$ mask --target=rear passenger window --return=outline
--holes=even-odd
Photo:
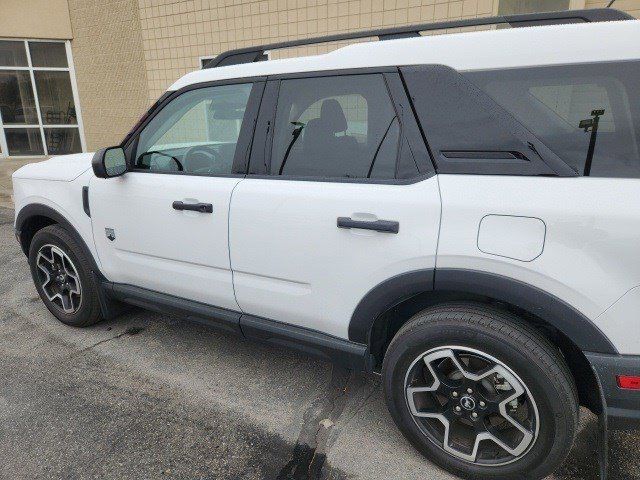
[[[561,158],[581,174],[604,177],[627,177],[640,178],[640,72],[640,62],[610,62],[599,64],[570,65],[476,72],[466,73],[467,77],[511,113]],[[597,119],[597,133],[592,127]],[[593,148],[590,155],[590,142]]]
[[[332,178],[367,178],[392,179],[396,177],[396,164],[400,142],[400,126],[382,75],[351,75],[347,76],[284,80],[281,84],[276,114],[270,171],[272,175]]]

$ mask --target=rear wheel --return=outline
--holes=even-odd
[[[463,476],[475,478],[502,478],[533,479],[542,478],[553,471],[569,452],[577,427],[578,406],[575,386],[564,361],[556,349],[542,336],[511,314],[474,304],[448,304],[428,309],[415,316],[396,334],[387,351],[383,367],[385,398],[394,420],[406,437],[424,454],[436,463]]]
[[[101,319],[97,288],[88,259],[81,248],[69,233],[63,228],[57,225],[52,225],[39,230],[33,237],[29,251],[29,262],[33,280],[39,294],[45,305],[61,322],[73,326],[84,327],[95,323]]]

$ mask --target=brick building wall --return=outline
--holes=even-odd
[[[103,1],[69,0],[69,10],[73,32],[72,46],[87,145],[89,150],[117,143],[148,107],[179,77],[200,67],[200,58],[215,55],[227,50],[251,45],[372,28],[389,27],[417,23],[497,15],[506,2],[521,2],[521,0],[107,0]],[[337,47],[338,44],[293,49],[274,53],[274,57],[321,53]],[[570,8],[595,8],[605,6],[605,0],[544,0],[568,3]],[[640,0],[617,0],[614,6],[640,17]]]
[[[179,2],[164,0],[139,0],[141,25],[150,101],[154,100],[176,79],[188,72],[200,67],[199,58],[203,56],[212,56],[226,50],[262,43],[269,43],[311,36],[318,36],[362,29],[385,27],[440,20],[489,16],[497,12],[498,0],[354,0],[350,1],[328,0],[264,0],[249,2],[241,2],[237,0],[190,0]],[[317,53],[318,48],[299,49],[296,53]]]
[[[149,105],[147,74],[141,38],[138,0],[103,0],[99,1],[69,0],[69,12],[73,33],[71,45],[76,74],[81,111],[83,116],[86,143],[89,151],[119,143],[125,134],[136,122]]]

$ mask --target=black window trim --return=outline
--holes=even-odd
[[[431,78],[450,76],[447,86],[457,86],[483,106],[489,112],[509,131],[524,144],[528,144],[533,154],[530,161],[510,164],[496,159],[487,159],[481,162],[460,160],[448,161],[441,153],[436,144],[433,148],[433,156],[437,174],[457,174],[515,176],[541,176],[574,177],[578,176],[577,172],[556,154],[538,137],[474,83],[467,78],[461,71],[442,64],[418,64],[398,67],[410,97],[417,93],[411,91],[415,86],[410,85],[409,75],[419,73]],[[429,139],[430,134],[427,127],[416,116],[425,139]]]
[[[251,153],[247,178],[289,181],[302,181],[332,183],[344,183],[406,185],[418,183],[435,175],[436,173],[429,150],[423,138],[408,97],[401,80],[397,66],[373,67],[287,73],[268,76],[256,128],[256,132],[268,130],[266,138],[254,141]],[[400,133],[399,146],[406,139],[414,156],[420,174],[413,177],[400,179],[358,178],[282,175],[270,174],[273,136],[280,82],[284,80],[329,77],[381,74],[390,100],[400,124]],[[399,147],[395,166],[397,175],[400,152]]]
[[[177,90],[165,93],[150,109],[139,123],[127,136],[123,141],[121,145],[125,151],[129,172],[186,176],[232,178],[245,178],[248,167],[249,156],[253,142],[257,119],[265,89],[266,77],[262,76],[246,77],[202,82],[188,85]],[[149,123],[172,101],[183,94],[197,89],[248,83],[253,84],[246,107],[245,119],[253,117],[253,121],[245,125],[243,121],[239,135],[232,167],[232,173],[226,174],[219,174],[197,173],[170,171],[152,171],[135,167],[135,158],[140,134]]]

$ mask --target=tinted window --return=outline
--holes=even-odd
[[[0,66],[19,66],[24,67],[28,66],[28,62],[24,42],[20,41],[10,41],[0,40]]]
[[[29,46],[32,64],[35,67],[49,67],[64,68],[68,67],[65,44],[60,42],[29,42]]]
[[[0,112],[4,125],[17,124],[38,124],[38,119],[29,71],[20,70],[5,70],[0,72]]]
[[[34,75],[43,124],[56,125],[76,124],[77,120],[75,111],[75,107],[69,73],[65,71],[35,71]]]
[[[580,173],[595,176],[640,178],[640,62],[612,63],[471,72],[464,74],[509,111],[559,156]],[[590,169],[587,160],[592,139],[594,146]],[[593,132],[597,122],[597,132]]]
[[[136,168],[161,172],[179,172],[197,174],[231,174],[237,143],[252,86],[252,83],[201,88],[186,92],[173,100],[160,111],[147,125],[140,134],[136,156]]]
[[[383,79],[381,75],[354,75],[350,76],[299,79],[282,81],[277,106],[271,162],[271,174],[276,175],[333,178],[395,178],[396,166],[400,136],[400,127]]]

